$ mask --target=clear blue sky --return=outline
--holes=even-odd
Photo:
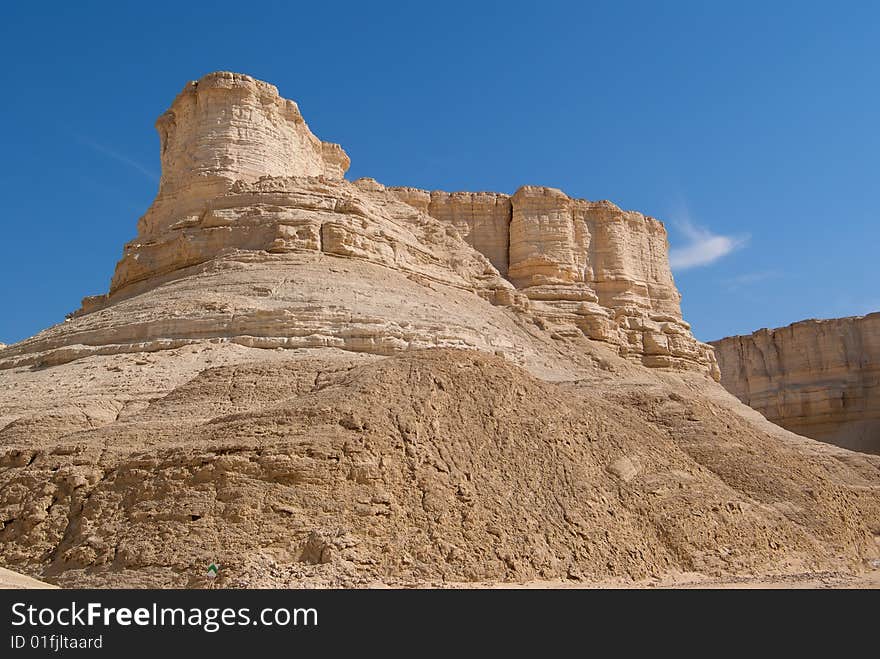
[[[546,184],[587,199],[606,199],[663,219],[669,230],[685,317],[704,341],[806,318],[854,315],[880,309],[878,250],[880,243],[880,4],[871,2],[588,2],[582,3],[178,2],[5,3],[0,31],[2,118],[0,277],[0,341],[14,342],[62,319],[85,295],[105,292],[123,244],[135,236],[135,222],[153,200],[159,171],[158,140],[152,124],[186,82],[216,69],[243,72],[276,84],[284,95],[297,101],[316,135],[342,144],[353,159],[349,177],[371,176],[386,184],[448,189],[513,191],[521,184]]]

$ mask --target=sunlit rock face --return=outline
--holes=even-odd
[[[661,222],[636,212],[624,211],[608,201],[595,202],[570,198],[558,189],[524,185],[511,196],[499,193],[426,191],[413,188],[389,188],[399,199],[454,226],[467,243],[479,251],[532,302],[530,310],[557,335],[580,331],[593,339],[615,344],[621,353],[650,366],[674,367],[687,363],[701,363],[717,379],[717,370],[711,348],[695,340],[681,314],[678,294],[669,265],[667,233]]]
[[[239,74],[218,71],[188,84],[156,123],[160,138],[162,173],[159,192],[155,202],[139,224],[140,237],[149,236],[168,228],[170,221],[192,209],[199,210],[206,200],[225,192],[237,181],[249,183],[264,177],[324,176],[341,180],[350,163],[348,157],[339,145],[322,142],[310,131],[294,101],[280,97],[276,86]]]
[[[747,336],[735,336],[713,342],[721,369],[722,384],[732,393],[775,423],[800,434],[848,448],[880,454],[880,312],[865,316],[825,320],[807,320],[777,329],[762,329]]]
[[[274,87],[238,74],[216,73],[188,85],[159,122],[163,172],[160,190],[118,263],[109,293],[89,298],[67,320],[0,351],[0,564],[65,587],[366,587],[508,582],[645,584],[702,574],[708,579],[857,573],[880,558],[880,456],[858,454],[789,433],[742,404],[708,376],[717,373],[712,348],[696,341],[682,319],[661,222],[607,203],[573,199],[553,188],[526,186],[512,194],[387,188],[373,179],[344,180],[345,154],[311,135],[294,104],[279,97]],[[849,344],[836,369],[852,368],[859,349],[871,354],[867,335]],[[204,575],[208,560],[223,566],[215,580]],[[829,351],[820,343],[803,345],[804,352]]]
[[[107,294],[88,298],[72,320],[4,352],[7,363],[68,360],[97,351],[160,349],[207,337],[267,347],[329,346],[384,354],[421,347],[465,347],[514,353],[522,361],[532,352],[516,336],[523,321],[559,340],[583,336],[610,345],[618,354],[643,365],[717,373],[712,348],[695,340],[681,316],[678,294],[669,267],[666,234],[661,222],[603,201],[575,200],[554,188],[525,186],[513,193],[425,191],[413,188],[388,188],[373,179],[344,180],[349,161],[341,146],[320,141],[308,128],[295,102],[282,98],[274,86],[240,74],[219,71],[188,84],[158,121],[162,175],[156,199],[138,223],[136,238],[126,245]],[[355,282],[338,268],[345,260],[375,269]],[[457,308],[423,299],[442,294],[471,296]],[[191,286],[195,276],[205,278],[198,288]],[[411,282],[421,283],[414,299]]]

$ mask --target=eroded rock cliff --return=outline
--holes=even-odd
[[[706,364],[712,376],[717,376],[713,354],[691,336],[690,327],[681,317],[680,298],[669,267],[667,234],[661,222],[636,212],[622,210],[610,202],[573,199],[555,188],[523,186],[513,194],[425,191],[412,188],[388,188],[403,201],[439,219],[454,225],[466,242],[480,252],[533,303],[528,307],[539,322],[557,336],[579,331],[593,339],[615,344],[622,355],[634,356],[647,366],[669,367],[689,362]]]
[[[186,219],[189,214],[204,212],[206,200],[225,194],[236,181],[250,183],[262,177],[326,177],[340,180],[349,166],[349,159],[339,145],[323,142],[311,133],[294,101],[282,98],[275,86],[241,74],[218,72],[188,84],[156,123],[160,139],[162,170],[159,192],[155,202],[138,224],[139,238],[151,237]]]
[[[90,354],[163,349],[206,337],[268,347],[331,346],[380,354],[421,347],[448,346],[506,351],[522,362],[531,350],[516,336],[522,323],[535,324],[557,340],[582,335],[611,345],[623,356],[648,366],[700,370],[718,377],[712,349],[696,340],[681,317],[678,294],[668,265],[666,233],[660,221],[601,202],[571,199],[557,189],[524,186],[514,194],[427,192],[410,188],[388,188],[369,178],[350,183],[342,177],[350,162],[341,147],[321,141],[309,131],[296,104],[280,97],[275,87],[240,74],[214,73],[188,84],[158,121],[163,173],[157,198],[138,224],[138,236],[126,246],[107,295],[86,298],[73,319],[8,349],[0,360],[0,368],[31,363],[52,364]],[[441,304],[410,305],[412,282],[443,295],[469,294],[505,311],[488,311],[471,297],[466,306],[478,305],[471,313],[451,313]],[[365,291],[351,290],[349,276],[311,275],[334,261],[381,267],[375,276],[363,277]],[[184,297],[174,292],[197,272],[205,279],[200,290]],[[334,305],[324,304],[324,294],[308,296],[309,287],[332,286]],[[485,322],[495,314],[507,330],[486,331]],[[384,278],[384,294],[373,284]]]
[[[807,320],[777,329],[763,329],[746,336],[735,336],[713,342],[721,370],[721,382],[730,392],[774,422],[794,432],[851,449],[880,453],[880,312],[865,316],[825,320]]]
[[[189,85],[160,120],[163,173],[159,194],[124,251],[108,294],[86,299],[74,317],[0,352],[0,563],[64,586],[207,586],[206,565],[220,562],[219,586],[433,585],[488,580],[617,580],[632,584],[696,573],[711,578],[863,571],[880,557],[880,457],[858,454],[788,433],[741,404],[709,377],[716,369],[712,349],[695,341],[681,315],[660,222],[609,204],[572,199],[552,188],[523,187],[514,194],[427,192],[341,178],[348,161],[341,149],[313,137],[293,104],[280,98],[274,87],[240,75],[218,72]]]

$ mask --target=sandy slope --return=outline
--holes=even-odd
[[[332,350],[272,351],[212,342],[171,351],[86,358],[44,370],[14,369],[4,375],[14,382],[48,376],[60,387],[86,383],[67,409],[53,408],[54,398],[37,395],[51,384],[15,387],[14,420],[0,430],[4,458],[0,478],[0,557],[8,567],[66,586],[205,586],[204,567],[214,560],[222,565],[220,587],[356,586],[502,582],[610,582],[648,584],[688,572],[723,581],[787,574],[861,572],[879,555],[875,537],[880,527],[880,460],[804,439],[761,421],[705,376],[649,371],[609,356],[599,367],[577,339],[554,342],[563,369],[542,380],[503,358],[475,351],[429,350],[385,358]]]
[[[0,567],[0,589],[48,589],[55,588],[55,586],[12,571],[4,568]]]

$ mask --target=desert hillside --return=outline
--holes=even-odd
[[[513,194],[427,191],[343,178],[350,160],[341,147],[313,136],[295,103],[282,98],[273,86],[240,74],[214,73],[187,85],[157,123],[163,170],[158,193],[117,265],[108,293],[91,297],[67,321],[0,350],[0,565],[59,585],[74,587],[203,587],[212,561],[222,566],[215,585],[234,587],[347,586],[497,582],[637,582],[689,573],[720,579],[871,571],[880,557],[880,457],[848,451],[784,431],[722,389],[714,349],[695,339],[681,313],[662,222],[604,201],[576,200],[553,188],[524,186]]]

